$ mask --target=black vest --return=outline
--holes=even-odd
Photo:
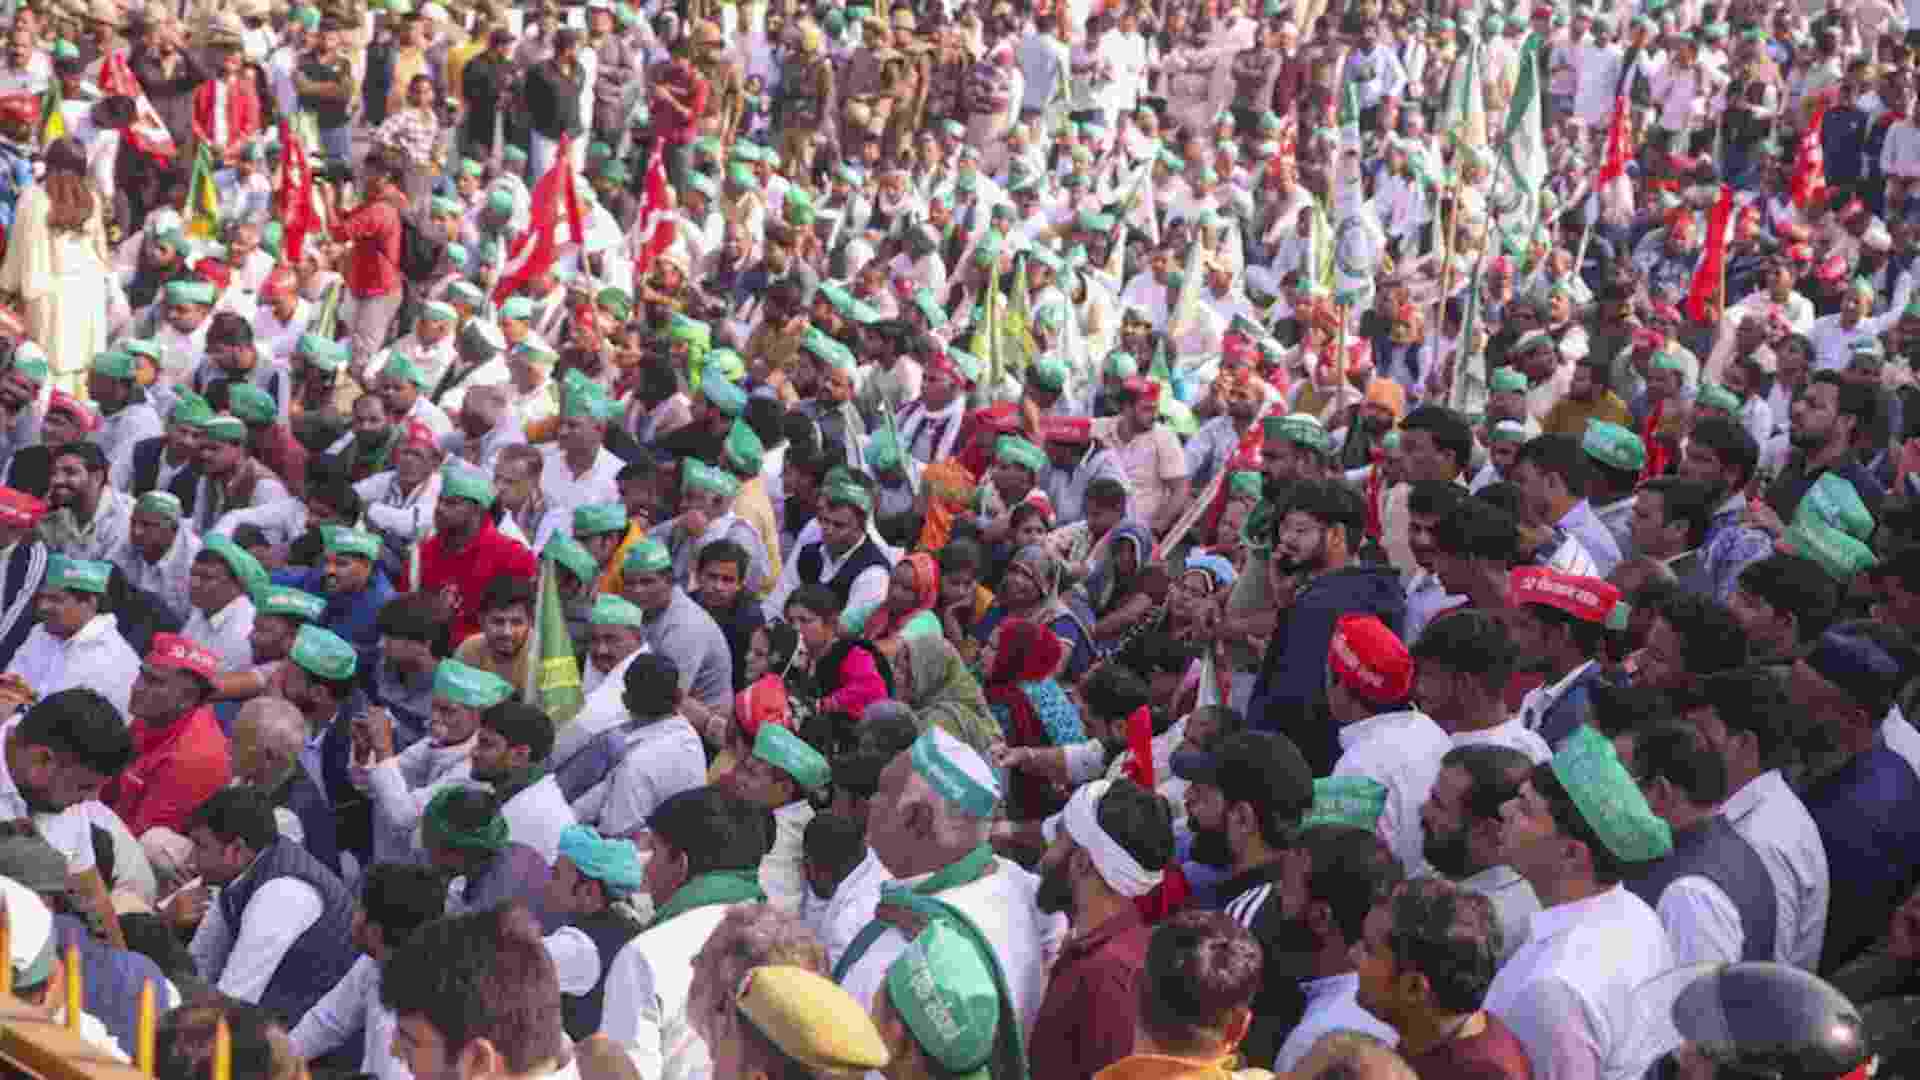
[[[38,620],[35,608],[35,597],[45,576],[50,553],[46,545],[37,540],[27,539],[16,545],[0,568],[0,667],[8,664]]]
[[[1684,876],[1705,877],[1726,893],[1740,913],[1744,939],[1742,961],[1773,961],[1775,954],[1777,903],[1775,887],[1763,861],[1748,842],[1738,834],[1722,815],[1716,814],[1697,826],[1674,834],[1673,852],[1649,866],[1637,878],[1625,882],[1628,889],[1656,908],[1665,888]]]
[[[563,1026],[569,1037],[579,1043],[600,1030],[605,984],[613,962],[619,951],[643,929],[641,925],[612,911],[606,911],[572,922],[572,926],[587,936],[593,943],[599,955],[599,977],[591,990],[581,995],[562,994]]]
[[[847,605],[854,582],[860,574],[871,568],[890,569],[890,562],[869,537],[863,539],[832,578],[823,581],[820,576],[826,566],[825,541],[817,541],[802,548],[797,556],[799,580],[804,584],[822,583],[832,590],[842,608]]]
[[[294,877],[318,891],[323,905],[321,917],[292,944],[276,969],[258,1004],[293,1024],[344,976],[358,954],[351,943],[351,925],[356,901],[338,877],[324,867],[300,845],[282,838],[265,850],[247,872],[223,889],[218,899],[225,924],[237,941],[247,904],[260,887],[276,878]]]
[[[159,473],[166,442],[164,436],[157,436],[136,442],[132,451],[133,469],[131,494],[136,497],[158,488]],[[199,473],[198,464],[190,462],[174,476],[166,488],[181,500],[183,513],[189,515],[193,513]]]

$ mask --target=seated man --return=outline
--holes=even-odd
[[[6,668],[6,674],[21,679],[38,696],[44,697],[73,686],[92,686],[124,713],[131,689],[139,670],[140,659],[119,631],[116,616],[106,609],[112,564],[55,555],[48,560],[46,577],[35,602],[39,620]]]
[[[396,750],[391,718],[377,709],[356,725],[355,740],[356,771],[365,777],[356,779],[373,798],[375,857],[382,861],[406,861],[413,852],[413,832],[427,803],[437,792],[449,786],[463,784],[471,778],[470,758],[482,712],[510,698],[514,688],[498,677],[450,659],[436,668],[432,717],[426,738],[403,750]]]

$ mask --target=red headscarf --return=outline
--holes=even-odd
[[[1066,655],[1066,646],[1049,628],[1026,619],[1011,616],[998,625],[993,665],[985,672],[985,695],[990,704],[1004,706],[1008,713],[1004,731],[1010,747],[1038,747],[1050,745],[1042,722],[1021,684],[1053,677]],[[1058,809],[1059,798],[1044,779],[1025,773],[1013,774],[1010,807],[1016,819],[1028,819]]]
[[[869,615],[864,632],[868,640],[877,642],[897,633],[919,613],[931,610],[939,599],[939,571],[937,562],[931,554],[918,552],[906,557],[899,565],[907,567],[912,571],[915,597],[914,607],[906,612],[895,613],[885,601]]]

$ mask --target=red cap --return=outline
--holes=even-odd
[[[1553,13],[1552,7],[1544,5],[1539,5],[1532,9],[1532,19],[1539,20],[1551,20]]]
[[[1144,398],[1151,402],[1157,402],[1160,395],[1160,385],[1157,381],[1141,376],[1132,376],[1123,380],[1122,387],[1128,397],[1134,399]]]
[[[163,632],[153,636],[146,662],[156,666],[185,670],[211,681],[220,669],[220,661],[215,653],[192,639],[176,634]]]
[[[1026,505],[1031,505],[1040,511],[1049,527],[1056,521],[1056,513],[1052,500],[1036,486],[1021,502]]]
[[[270,272],[261,289],[263,297],[274,297],[290,295],[297,287],[299,279],[291,267],[279,266]]]
[[[1812,262],[1813,252],[1811,246],[1803,241],[1789,245],[1782,254],[1789,261],[1803,264]]]
[[[1633,330],[1633,344],[1637,347],[1652,349],[1657,349],[1665,342],[1665,336],[1658,331],[1641,325]]]
[[[193,268],[194,274],[203,280],[214,284],[223,291],[230,285],[232,273],[231,268],[218,259],[206,258],[196,263]]]
[[[1011,402],[1001,402],[979,410],[973,414],[976,422],[981,427],[997,433],[1012,433],[1020,430],[1022,422],[1018,404]]]
[[[1603,624],[1620,599],[1620,592],[1616,587],[1597,578],[1566,574],[1544,567],[1531,566],[1512,569],[1509,580],[1509,599],[1513,605],[1538,604],[1557,609],[1585,622]]]
[[[1815,271],[1815,276],[1822,281],[1829,282],[1839,281],[1845,278],[1847,271],[1847,262],[1843,254],[1835,253],[1819,264]]]
[[[438,440],[431,428],[418,420],[409,420],[402,431],[403,446],[435,452],[439,450]]]
[[[1339,617],[1330,643],[1328,661],[1329,668],[1349,691],[1374,704],[1387,705],[1405,701],[1412,690],[1414,661],[1401,639],[1375,615],[1350,614]]]
[[[1079,444],[1089,443],[1091,439],[1091,417],[1057,416],[1046,416],[1041,419],[1040,433],[1043,441]]]
[[[49,507],[45,501],[29,493],[9,487],[0,487],[0,525],[33,528],[47,514]]]
[[[74,419],[84,431],[90,432],[99,426],[99,419],[88,406],[68,393],[56,389],[50,394],[47,412],[64,412]]]
[[[1651,305],[1650,312],[1651,319],[1678,324],[1683,320],[1678,308],[1673,304],[1665,302],[1656,302]]]
[[[36,95],[29,93],[16,93],[0,96],[0,121],[10,122],[22,126],[30,126],[38,122],[40,114],[40,100]]]

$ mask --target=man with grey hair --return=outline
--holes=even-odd
[[[308,741],[308,726],[306,718],[292,702],[280,697],[258,697],[243,704],[233,723],[230,748],[234,785],[254,786],[274,797],[276,823],[282,836],[302,844],[306,835],[299,816],[289,806],[293,789],[305,785],[326,805],[320,786],[300,768],[301,754]]]
[[[939,901],[969,921],[996,953],[1023,1043],[1031,1035],[1045,989],[1046,977],[1068,929],[1064,916],[1043,914],[1038,906],[1039,878],[1016,863],[994,855],[987,842],[993,816],[1002,796],[998,775],[981,754],[942,729],[933,726],[887,765],[868,811],[868,842],[884,867],[907,891]],[[836,965],[835,979],[860,1002],[870,1006],[893,963],[909,945],[909,938],[887,921],[876,919],[852,941]]]
[[[493,471],[501,450],[508,445],[527,443],[525,432],[509,412],[505,388],[500,385],[472,386],[464,396],[456,415],[456,431],[442,438],[442,448],[485,471]]]

